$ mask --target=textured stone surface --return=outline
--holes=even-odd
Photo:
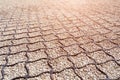
[[[114,79],[119,80],[120,78],[120,0],[0,0],[0,80],[95,80],[106,79],[104,80]]]

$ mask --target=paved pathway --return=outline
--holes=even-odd
[[[120,1],[118,0],[60,0],[1,0],[0,3],[0,79],[3,80],[96,80],[103,79],[107,80],[112,79],[120,80]]]

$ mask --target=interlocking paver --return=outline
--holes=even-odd
[[[4,65],[6,62],[5,57],[6,59],[6,55],[2,56],[0,56],[0,65]]]
[[[74,55],[85,51],[77,45],[70,45],[72,46],[64,47],[64,48],[67,52],[69,55]]]
[[[116,38],[118,39],[111,40],[112,42],[120,46],[120,38]]]
[[[112,58],[105,53],[106,52],[101,51],[97,51],[97,52],[90,53],[87,55],[94,59],[97,63],[102,63],[112,59]]]
[[[55,41],[44,42],[44,43],[47,47],[48,48],[53,48],[60,47],[62,45],[57,41],[59,40],[53,40]]]
[[[31,43],[40,42],[41,40],[41,42],[45,40],[40,36],[37,36],[35,37],[28,38],[28,41]]]
[[[49,56],[49,57],[54,58],[59,57],[65,55],[67,55],[67,51],[66,53],[62,48],[57,47],[59,48],[49,49],[46,50],[46,51]]]
[[[116,45],[107,40],[105,40],[98,43],[103,49],[110,49],[115,47]]]
[[[71,80],[79,80],[81,79],[77,76],[76,75],[73,70],[69,69],[65,70],[63,72],[59,73],[53,75],[53,79],[58,80],[66,80],[64,79]]]
[[[63,39],[71,37],[69,33],[60,33],[62,34],[58,34],[56,35],[60,38],[58,39]]]
[[[11,53],[15,53],[25,51],[29,50],[28,49],[26,44],[21,44],[23,45],[12,46],[10,47]]]
[[[120,76],[119,69],[120,71],[120,67],[112,61],[109,62],[101,65],[99,65],[99,68],[107,74],[111,79],[115,79],[119,77]],[[117,74],[114,74],[115,73]]]
[[[0,0],[0,80],[58,80],[84,80],[115,79],[120,80],[120,13],[119,15],[120,9],[120,1],[118,0],[112,1],[114,0],[15,0]]]
[[[105,79],[106,77],[106,76],[102,74],[102,73],[98,71],[94,65],[87,65],[89,66],[85,66],[85,67],[80,69],[76,69],[76,71],[80,77],[81,76],[84,80],[88,80],[101,79]]]
[[[84,44],[92,42],[92,40],[87,36],[82,36],[84,37],[79,37],[75,39],[77,40],[79,44]]]
[[[0,48],[0,54],[8,54],[9,52],[9,47],[4,47]]]
[[[25,64],[21,63],[19,64],[18,64],[14,66],[6,67],[4,71],[6,75],[5,74],[4,78],[6,80],[12,79],[16,77],[25,76],[27,74],[25,68],[24,69],[24,65]]]
[[[118,48],[114,48],[112,49],[106,51],[106,52],[111,55],[117,60],[119,60],[120,59],[119,55],[120,57],[120,49]]]
[[[29,72],[31,76],[34,76],[39,74],[43,72],[50,71],[50,68],[47,64],[47,60],[41,60],[39,61],[27,64],[27,66],[30,71]]]
[[[14,35],[15,39],[26,37],[28,37],[27,33],[23,33],[21,34],[16,34]]]
[[[74,56],[70,57],[70,60],[74,63],[76,67],[81,67],[86,65],[90,63],[94,63],[93,62],[90,58],[87,57],[85,53],[80,53],[76,56]],[[77,62],[76,60],[77,58]]]
[[[36,43],[28,44],[28,47],[30,51],[36,50],[39,49],[45,48],[44,44],[42,42],[38,42]]]
[[[51,34],[47,35],[43,36],[43,37],[45,41],[49,41],[57,39],[57,38],[54,34]]]
[[[57,59],[51,60],[50,63],[55,71],[59,71],[62,70],[67,67],[71,67],[72,65],[72,63],[68,61],[67,57],[60,57]]]
[[[23,52],[18,54],[13,55],[9,55],[8,58],[8,64],[6,65],[11,65],[15,64],[19,62],[23,62],[27,60],[26,56],[24,55],[27,53]]]
[[[106,39],[105,36],[99,34],[97,35],[90,36],[90,40],[91,38],[94,42],[98,42]]]
[[[29,41],[25,38],[21,38],[23,39],[12,40],[13,44],[14,45],[23,44],[27,44],[28,42]]]
[[[64,46],[68,46],[71,45],[76,44],[76,41],[71,38],[66,39],[60,40],[60,41]]]
[[[50,80],[51,78],[50,79],[50,74],[46,73],[47,74],[43,74],[37,77],[27,79],[30,80]]]
[[[0,42],[0,47],[2,47],[12,45],[12,44],[11,40],[6,41]]]
[[[29,58],[29,61],[33,61],[45,58],[47,58],[47,55],[46,55],[44,50],[37,50],[39,51],[29,52],[27,54]]]
[[[86,50],[86,51],[90,52],[97,51],[101,49],[99,46],[94,43],[87,43],[89,44],[84,44],[80,46]]]

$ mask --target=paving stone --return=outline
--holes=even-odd
[[[78,43],[80,44],[84,44],[92,42],[92,40],[85,36],[86,37],[81,37],[77,38]]]
[[[67,60],[67,57],[61,57],[57,59],[55,59],[50,61],[50,63],[53,68],[53,70],[58,71],[59,71],[67,67],[71,67],[72,65],[72,63]]]
[[[7,55],[3,55],[5,56],[0,56],[0,65],[4,65],[6,63],[6,59]]]
[[[11,40],[6,41],[0,42],[0,47],[2,47],[12,45],[12,44]]]
[[[55,28],[56,30],[62,28],[62,25],[58,24],[60,25],[54,25],[52,26],[54,30]]]
[[[84,32],[80,31],[75,32],[69,33],[75,37],[80,37],[85,35]]]
[[[43,31],[47,30],[51,30],[52,28],[52,26],[44,26],[46,27],[41,27],[41,28]]]
[[[29,33],[29,36],[32,37],[41,35],[41,32],[39,31],[35,32],[33,32]]]
[[[73,46],[64,47],[64,48],[67,52],[69,55],[74,55],[85,51],[77,45],[71,45]]]
[[[60,29],[56,29],[55,32],[57,34],[68,32],[63,28]]]
[[[10,38],[10,40],[14,38],[13,35],[7,35],[5,36],[0,36],[1,37],[0,40],[0,41],[9,40]]]
[[[119,60],[120,59],[119,55],[120,57],[120,48],[118,47],[116,48],[114,48],[110,50],[106,51],[107,53],[111,55],[117,60]]]
[[[119,37],[114,33],[110,32],[110,33],[104,35],[109,39],[115,39]]]
[[[108,62],[99,66],[99,68],[103,71],[108,75],[110,79],[115,79],[119,77],[120,75],[119,70],[120,72],[120,67],[112,61]]]
[[[90,36],[90,37],[94,42],[98,42],[106,39],[103,35],[101,35],[97,34],[99,35]]]
[[[91,35],[95,35],[99,34],[97,31],[92,29],[93,30],[88,30],[83,32],[89,36]]]
[[[39,51],[32,52],[28,52],[27,54],[29,58],[29,61],[33,61],[38,60],[43,58],[47,58],[47,55],[46,55],[44,50],[37,50]]]
[[[21,62],[25,62],[27,59],[25,55],[26,53],[24,51],[23,53],[13,54],[15,55],[10,55],[7,57],[8,61],[8,65],[17,64],[15,63]]]
[[[60,33],[62,34],[58,34],[56,35],[60,38],[58,39],[63,39],[71,37],[69,33]]]
[[[85,67],[80,69],[76,69],[76,71],[80,77],[81,76],[84,80],[91,80],[98,79],[96,80],[102,79],[106,79],[105,75],[104,75],[100,72],[98,71],[94,65],[89,65],[85,66]]]
[[[15,32],[14,30],[9,30],[11,31],[7,31],[3,33],[3,35],[7,35],[12,34],[12,35],[16,33]]]
[[[27,79],[30,80],[50,80],[50,74],[46,74],[48,73],[44,74],[43,74],[37,77]]]
[[[68,28],[68,32],[75,32],[79,30],[75,27],[70,27],[72,28]]]
[[[23,34],[18,34],[14,35],[15,37],[15,39],[26,37],[28,37],[27,33],[21,33]]]
[[[40,32],[44,35],[54,34],[53,33],[55,32],[52,30],[48,30]],[[33,33],[33,35],[34,35],[34,34]]]
[[[81,79],[77,76],[76,75],[73,71],[74,70],[68,69],[65,70],[60,73],[57,73],[53,75],[53,79],[58,80],[66,80],[64,79],[69,80],[79,80]]]
[[[46,51],[48,55],[52,58],[54,58],[59,57],[63,55],[67,55],[67,54],[62,48],[58,47],[58,48],[51,49],[47,49]]]
[[[17,26],[12,24],[12,26],[6,28],[6,31],[11,30],[15,30],[17,28],[14,26]]]
[[[111,40],[112,42],[120,46],[120,38],[116,38],[118,39]]]
[[[99,28],[101,29],[97,29],[98,32],[102,34],[109,33],[111,31],[104,28]]]
[[[92,58],[98,63],[102,63],[108,61],[108,60],[112,60],[113,59],[104,52],[102,51],[96,51],[98,52],[89,53],[88,55]]]
[[[39,49],[41,49],[45,48],[44,44],[41,42],[36,42],[38,43],[30,44],[28,46],[29,50],[31,51]]]
[[[2,47],[4,48],[0,48],[0,54],[8,54],[10,52],[8,47]]]
[[[39,34],[40,28],[38,27],[32,26],[34,27],[27,30],[30,32],[31,32],[31,34],[28,34],[32,36],[32,32],[34,33],[35,32],[37,34]]]
[[[38,36],[36,37],[28,38],[29,42],[31,43],[40,42],[41,40],[41,42],[45,40],[40,36]]]
[[[43,72],[50,71],[50,69],[47,63],[47,60],[41,60],[39,61],[27,64],[27,66],[29,70],[31,76],[34,76],[39,74]]]
[[[46,48],[53,48],[60,47],[62,45],[56,40],[52,41],[46,42],[43,43],[48,47]]]
[[[106,79],[105,75],[101,72],[105,72],[109,77],[109,79],[117,79],[120,75],[119,65],[120,63],[119,53],[120,51],[120,23],[119,16],[120,8],[119,10],[120,1],[118,0],[115,1],[111,0],[40,0],[42,1],[37,0],[33,1],[33,0],[15,1],[11,0],[6,1],[2,0],[0,2],[0,80],[4,77],[4,80],[11,80],[17,78],[20,80],[51,80],[49,79],[58,80],[93,80]]]
[[[21,38],[23,39],[12,40],[13,44],[14,45],[23,44],[27,44],[28,42],[29,41],[25,38]]]
[[[17,29],[16,32],[17,33],[21,34],[22,33],[28,32],[26,28],[24,29]]]
[[[115,47],[116,45],[107,40],[104,40],[104,41],[97,43],[104,49],[110,49]]]
[[[16,65],[11,67],[10,65],[10,67],[6,67],[5,70],[4,70],[6,75],[4,77],[5,80],[7,80],[17,77],[21,76],[25,76],[26,75],[26,71],[24,67],[24,65],[25,64],[21,63]]]
[[[86,65],[90,63],[94,63],[93,62],[90,58],[87,57],[85,53],[81,53],[75,56],[71,57],[70,56],[70,60],[74,63],[76,67],[81,67]]]
[[[55,35],[51,34],[47,35],[43,36],[43,37],[45,41],[49,41],[57,39],[57,37]]]
[[[71,45],[76,44],[76,41],[71,38],[67,38],[69,39],[60,40],[60,41],[64,46],[68,46]]]
[[[100,47],[93,43],[90,43],[86,44],[80,46],[86,50],[86,51],[91,52],[96,51],[102,49]]]
[[[119,32],[120,30],[120,28],[118,27],[109,27],[110,30],[112,30],[112,32]]]
[[[28,49],[26,45],[24,43],[23,45],[19,45],[10,47],[11,53],[15,53],[23,51],[27,51]]]

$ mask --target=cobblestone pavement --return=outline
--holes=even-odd
[[[112,79],[120,80],[120,0],[1,0],[0,3],[0,79],[3,80],[96,80],[103,79],[107,80]]]

